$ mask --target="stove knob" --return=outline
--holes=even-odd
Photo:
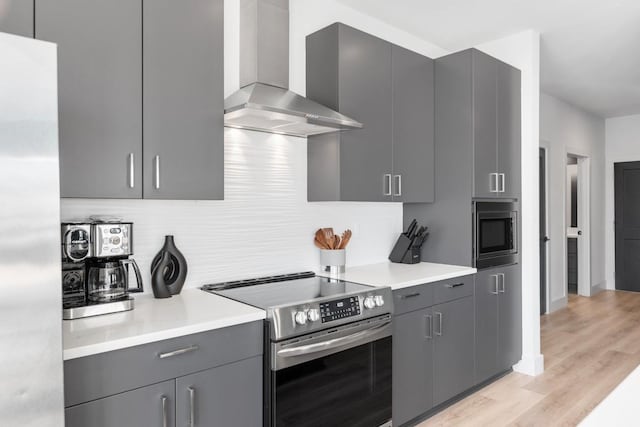
[[[384,305],[384,300],[382,295],[376,295],[374,298],[374,299],[376,306],[380,307]]]
[[[300,325],[305,325],[307,321],[307,313],[303,311],[299,311],[295,313],[295,322]]]
[[[307,314],[307,317],[308,321],[313,322],[318,321],[320,318],[320,314],[318,309],[310,309]]]
[[[376,303],[373,296],[367,296],[364,300],[363,304],[366,309],[372,309],[376,307]]]

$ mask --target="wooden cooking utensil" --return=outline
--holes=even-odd
[[[352,234],[351,230],[348,229],[343,232],[341,242],[338,248],[341,249],[345,249],[348,244]]]

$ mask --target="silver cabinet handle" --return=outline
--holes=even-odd
[[[134,188],[135,184],[135,170],[134,153],[129,153],[128,160],[129,158],[129,188]]]
[[[161,398],[162,410],[162,427],[168,427],[168,407],[167,402],[168,400],[166,396],[162,396]]]
[[[443,314],[439,312],[436,312],[435,314],[438,318],[438,329],[439,330],[435,331],[435,335],[440,336],[442,336],[443,332]]]
[[[491,173],[490,176],[490,192],[493,193],[497,193],[499,192],[498,185],[498,173]]]
[[[397,196],[402,196],[402,176],[400,175],[395,175],[394,178],[396,181],[396,192],[392,195]]]
[[[189,403],[190,407],[189,416],[189,427],[195,427],[195,390],[192,386],[188,388],[189,398]]]
[[[390,174],[384,174],[383,179],[383,195],[386,196],[391,196],[392,194],[392,175]]]
[[[494,284],[494,291],[490,292],[493,293],[491,294],[498,295],[499,291],[499,284],[498,286],[499,279],[498,275],[492,275],[491,277],[493,278]]]
[[[169,358],[172,357],[185,354],[188,353],[198,350],[199,347],[197,345],[193,345],[191,346],[172,351],[168,352],[161,353],[157,356],[161,359]]]
[[[425,336],[428,340],[433,338],[433,324],[432,315],[425,315],[425,323],[426,331]]]
[[[498,192],[503,193],[506,191],[505,188],[506,175],[503,173],[498,174],[499,178]]]
[[[505,274],[503,273],[499,273],[501,274],[498,274],[499,279],[498,284],[499,282],[498,292],[501,293],[505,293]]]
[[[407,299],[420,296],[421,295],[420,292],[414,292],[416,293],[412,293],[403,295],[402,294],[400,298],[403,299]]]
[[[154,182],[155,189],[160,189],[160,157],[161,156],[157,155],[154,158],[154,167],[155,171]]]

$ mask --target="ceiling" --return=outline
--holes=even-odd
[[[529,29],[541,32],[541,90],[605,118],[640,113],[640,1],[636,0],[386,0],[336,0],[341,3],[422,38],[450,51],[463,49]]]

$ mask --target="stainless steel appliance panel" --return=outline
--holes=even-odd
[[[3,326],[0,336],[0,425],[30,427],[63,427],[64,419],[61,308],[60,210],[57,109],[57,50],[55,44],[0,33],[0,184],[2,199],[0,211],[0,288],[2,295],[0,302],[0,322]]]

